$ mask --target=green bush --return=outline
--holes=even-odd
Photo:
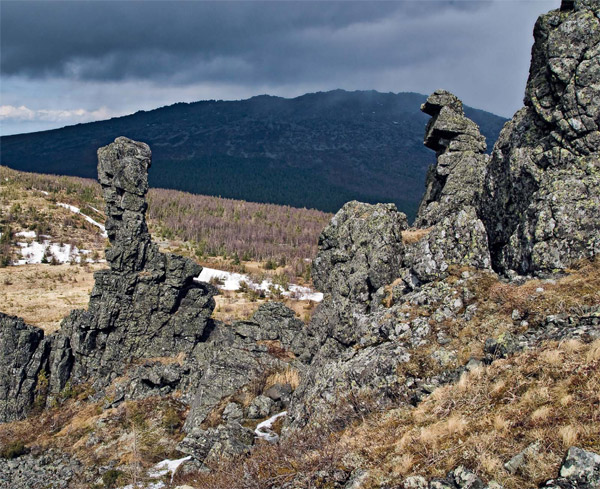
[[[27,453],[27,449],[22,441],[18,440],[10,443],[0,449],[0,457],[7,459],[13,459],[18,457]]]
[[[115,488],[120,479],[124,476],[124,472],[116,469],[110,469],[102,475],[102,480],[104,485],[106,489],[111,489]]]

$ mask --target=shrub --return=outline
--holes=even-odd
[[[118,482],[122,479],[125,474],[121,471],[116,469],[110,469],[102,475],[102,480],[105,488],[110,489],[115,488]]]
[[[0,451],[0,457],[7,459],[13,459],[18,457],[27,453],[27,449],[25,445],[22,441],[18,440],[9,443],[4,447]]]

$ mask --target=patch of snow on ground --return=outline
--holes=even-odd
[[[35,264],[41,263],[46,249],[46,244],[42,244],[35,241],[31,243],[18,242],[17,245],[21,247],[20,253],[23,258],[15,262],[16,265]],[[46,240],[44,243],[48,243]]]
[[[260,438],[272,443],[277,441],[280,437],[271,429],[275,421],[279,418],[287,415],[287,411],[283,411],[262,422],[258,424],[254,432],[257,438]]]
[[[147,484],[144,483],[130,484],[119,489],[162,489],[166,487],[165,483],[160,481],[156,482]]]
[[[67,263],[73,261],[80,263],[82,258],[90,253],[90,250],[80,250],[75,246],[68,244],[64,244],[52,243],[46,239],[41,243],[35,241],[29,242],[16,242],[20,249],[20,254],[22,258],[13,263],[16,265],[41,264],[45,255],[48,262],[54,257],[55,261],[61,263]],[[86,258],[86,262],[93,262],[93,260]]]
[[[175,473],[181,464],[191,459],[191,456],[187,456],[181,459],[171,460],[167,459],[160,462],[155,465],[148,473],[149,477],[157,478],[165,475],[171,472],[171,483],[175,474]]]
[[[90,217],[82,213],[80,209],[76,207],[69,204],[61,203],[57,203],[58,206],[65,208],[73,212],[81,215],[88,222],[101,229],[103,237],[107,237],[105,226],[99,223]]]
[[[261,290],[268,293],[272,287],[279,289],[284,296],[299,300],[311,300],[317,302],[323,301],[323,293],[316,292],[309,288],[293,284],[289,285],[288,290],[284,290],[280,285],[276,284],[269,280],[264,280],[259,284],[252,281],[247,275],[204,267],[201,273],[195,280],[209,283],[211,279],[217,278],[224,282],[216,287],[225,290],[236,291],[240,289],[241,282],[245,282],[249,287],[255,290]]]
[[[29,238],[35,238],[36,236],[36,232],[34,231],[23,231],[15,233],[17,234],[14,235],[18,237]]]

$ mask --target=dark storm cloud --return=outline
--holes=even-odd
[[[2,31],[1,70],[4,75],[23,75],[32,78],[56,76],[82,80],[103,80],[158,79],[184,84],[194,81],[226,81],[244,79],[250,82],[289,83],[299,78],[324,79],[358,71],[385,69],[393,65],[419,63],[425,58],[440,56],[454,45],[461,45],[461,35],[443,39],[433,31],[443,25],[443,15],[452,12],[488,8],[489,2],[213,2],[21,2],[2,1]]]
[[[349,90],[373,89],[385,92],[413,91],[427,94],[441,87],[457,94],[466,104],[509,117],[521,106],[528,69],[533,26],[537,16],[560,5],[560,0],[520,0],[306,1],[238,2],[168,1],[90,1],[80,0],[39,2],[0,0],[0,75],[0,134],[27,132],[117,116],[179,102],[190,102],[206,99],[241,99],[264,93],[288,97],[338,88]]]

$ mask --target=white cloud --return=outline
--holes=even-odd
[[[112,111],[106,107],[101,107],[95,110],[88,110],[81,108],[68,110],[46,109],[32,109],[23,105],[19,106],[7,105],[2,105],[0,108],[0,121],[43,121],[48,122],[71,123],[87,122],[106,119],[123,114]]]
[[[23,121],[30,120],[34,120],[35,116],[35,112],[28,108],[22,105],[17,107],[10,105],[2,105],[0,108],[0,120],[10,119],[23,120]]]

